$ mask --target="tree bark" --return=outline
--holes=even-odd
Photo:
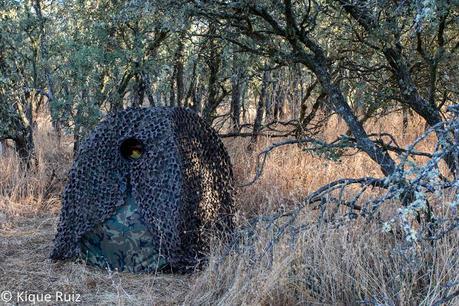
[[[409,110],[406,106],[402,107],[402,135],[404,139],[407,135],[407,133],[409,122]]]
[[[284,85],[283,82],[279,81],[276,84],[276,86],[274,90],[273,88],[274,94],[274,107],[273,118],[275,122],[279,121],[279,119],[283,119],[285,114],[284,113],[285,93]]]
[[[26,167],[28,169],[30,169],[32,165],[37,165],[37,161],[35,151],[35,145],[33,136],[32,119],[32,110],[30,105],[27,105],[28,99],[28,95],[26,91],[22,99],[22,103],[16,103],[16,109],[18,116],[13,119],[16,127],[15,130],[17,131],[10,138],[14,141],[15,145],[15,149],[19,156],[21,161]]]
[[[132,95],[132,106],[134,107],[138,107],[142,106],[145,96],[145,83],[140,71],[140,65],[136,64],[136,69],[137,71],[134,78],[134,83]]]
[[[213,118],[212,118],[216,110],[223,99],[222,95],[219,96],[219,79],[218,79],[221,68],[221,47],[218,42],[215,38],[209,38],[209,46],[208,44],[209,53],[208,66],[209,70],[208,87],[207,85],[208,95],[207,102],[204,106],[203,113],[202,112],[203,117],[207,122],[211,123]],[[209,27],[209,35],[211,36],[216,34],[216,25],[212,23]]]
[[[52,120],[52,124],[56,132],[58,143],[60,145],[62,133],[62,129],[61,124],[59,117],[53,110],[52,103],[53,105],[55,95],[54,94],[54,84],[52,75],[49,63],[49,58],[47,46],[47,38],[45,28],[45,20],[42,13],[41,2],[40,0],[33,0],[33,7],[39,21],[40,37],[40,48],[42,60],[44,61],[44,72],[46,80],[48,90],[47,94],[50,111]]]
[[[262,82],[260,94],[258,101],[256,112],[256,116],[254,121],[252,137],[251,137],[249,146],[247,147],[248,151],[252,151],[258,139],[258,135],[261,129],[262,124],[265,111],[267,94],[267,90],[269,82],[270,74],[268,70],[266,64],[264,69]]]
[[[240,121],[241,99],[241,69],[236,62],[235,55],[233,55],[232,72],[231,82],[232,86],[231,107],[231,114],[232,128],[233,132],[238,132],[240,129]]]

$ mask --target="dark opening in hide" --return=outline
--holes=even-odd
[[[143,154],[144,150],[144,147],[142,143],[137,139],[133,138],[129,138],[124,141],[123,142],[120,147],[120,152],[124,158],[129,159],[136,159],[140,158]]]

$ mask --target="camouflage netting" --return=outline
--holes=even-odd
[[[192,111],[178,108],[131,108],[109,116],[99,124],[81,145],[69,175],[69,180],[64,191],[61,214],[51,259],[71,259],[81,256],[80,241],[83,236],[112,216],[117,209],[125,204],[127,187],[132,186],[132,195],[139,208],[140,215],[155,241],[155,247],[159,250],[172,269],[181,270],[197,264],[212,237],[229,233],[233,230],[233,185],[232,170],[229,157],[222,143],[215,132]],[[144,146],[143,156],[136,160],[125,159],[120,153],[120,145],[128,138],[138,139]]]

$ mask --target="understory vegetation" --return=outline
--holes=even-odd
[[[0,0],[0,290],[79,293],[86,304],[183,304],[234,305],[245,304],[272,305],[457,305],[459,301],[459,182],[459,74],[459,7],[456,0],[389,1],[385,0],[268,0],[256,1],[140,0],[63,0]],[[74,155],[89,132],[108,114],[130,107],[184,107],[192,109],[220,134],[230,154],[236,179],[236,231],[229,245],[215,240],[206,267],[189,275],[137,275],[95,269],[78,262],[52,262],[48,260],[61,203],[60,198]]]
[[[390,200],[379,209],[380,216],[349,218],[347,209],[338,208],[332,199],[323,203],[338,211],[322,211],[317,204],[304,207],[292,222],[288,215],[303,204],[306,197],[322,186],[344,177],[376,176],[380,170],[362,153],[345,157],[340,161],[325,161],[322,157],[306,153],[298,146],[281,147],[270,154],[262,174],[257,182],[247,187],[237,188],[237,220],[240,239],[232,248],[222,247],[216,242],[206,267],[190,275],[174,275],[170,274],[142,275],[100,270],[81,263],[65,262],[53,263],[47,258],[51,249],[60,206],[60,197],[72,159],[72,140],[64,138],[59,146],[44,117],[36,131],[38,165],[36,171],[23,171],[13,151],[8,151],[0,160],[0,240],[1,274],[0,289],[15,291],[46,292],[60,291],[81,294],[83,303],[130,305],[135,304],[187,304],[229,305],[246,304],[279,305],[307,304],[346,305],[364,304],[371,305],[454,305],[457,299],[444,300],[457,292],[459,277],[459,265],[457,253],[459,238],[457,230],[435,241],[423,240],[408,243],[402,226],[388,232],[383,222],[399,215],[400,200]],[[242,186],[255,176],[256,154],[278,140],[262,137],[253,153],[247,151],[248,140],[234,139],[225,141],[234,165],[237,184]],[[424,132],[420,118],[412,118],[407,134],[402,136],[398,127],[402,117],[393,113],[381,122],[374,122],[375,132],[380,129],[392,133],[402,145],[411,143]],[[453,206],[444,205],[453,201],[454,193],[445,189],[430,204],[438,219],[450,219],[456,212]],[[334,116],[326,126],[322,136],[332,138],[347,128]],[[432,150],[433,136],[419,144],[418,150]],[[374,191],[368,198],[382,195],[383,191]],[[349,199],[359,188],[345,192]],[[288,226],[280,236],[280,229],[288,222]],[[414,227],[422,227],[414,221]]]

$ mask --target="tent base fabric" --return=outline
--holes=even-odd
[[[138,205],[132,196],[130,188],[127,193],[127,197],[126,204],[120,207],[116,210],[115,214],[103,223],[98,225],[90,232],[84,235],[80,241],[80,247],[81,251],[80,256],[86,263],[111,270],[134,272],[153,272],[162,269],[167,266],[166,260],[155,247],[154,238],[144,223],[138,211]]]

